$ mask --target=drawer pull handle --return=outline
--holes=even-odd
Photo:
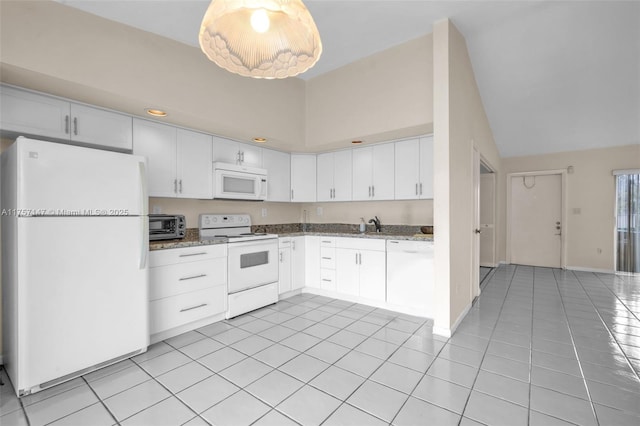
[[[179,255],[179,257],[186,257],[202,255],[206,255],[208,253],[206,252],[197,252],[199,253],[183,254]]]
[[[322,257],[322,259],[329,260],[333,259],[330,257]]]
[[[180,310],[180,312],[184,312],[200,308],[204,307],[208,305],[207,303],[204,303],[199,305],[187,308],[184,308]]]
[[[329,282],[333,281],[332,280],[328,279],[322,279],[322,281]]]
[[[179,281],[183,281],[200,278],[205,277],[208,275],[206,274],[202,274],[198,275],[187,277],[180,278]]]
[[[331,243],[331,241],[323,240],[322,243]]]

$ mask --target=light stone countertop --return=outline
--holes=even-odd
[[[433,234],[398,235],[394,234],[368,232],[363,234],[359,233],[337,232],[285,232],[277,234],[280,237],[287,237],[304,236],[308,235],[315,236],[342,237],[353,238],[380,239],[391,240],[426,241],[433,241]],[[167,249],[182,248],[207,245],[221,244],[225,244],[225,241],[200,240],[197,238],[187,238],[181,239],[158,241],[151,241],[149,245],[149,250],[151,251]]]

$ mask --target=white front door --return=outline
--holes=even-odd
[[[546,267],[561,267],[562,239],[562,174],[543,174],[539,175],[527,174],[526,175],[510,176],[510,263]]]

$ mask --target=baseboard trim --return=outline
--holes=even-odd
[[[613,270],[594,268],[577,267],[571,266],[567,266],[566,269],[569,270],[583,272],[604,273],[611,274],[615,274],[615,271]]]
[[[449,338],[453,335],[460,324],[472,307],[471,302],[463,311],[458,317],[454,323],[450,328],[446,328],[438,327],[434,325],[433,329],[433,333],[444,337]]]

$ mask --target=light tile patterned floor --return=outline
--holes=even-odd
[[[432,335],[432,321],[332,299],[303,294],[229,321],[213,324],[152,346],[146,353],[18,401],[3,370],[0,397],[0,425],[59,425],[249,425],[479,425],[640,425],[640,278],[504,265],[493,271],[478,301],[450,340]]]

